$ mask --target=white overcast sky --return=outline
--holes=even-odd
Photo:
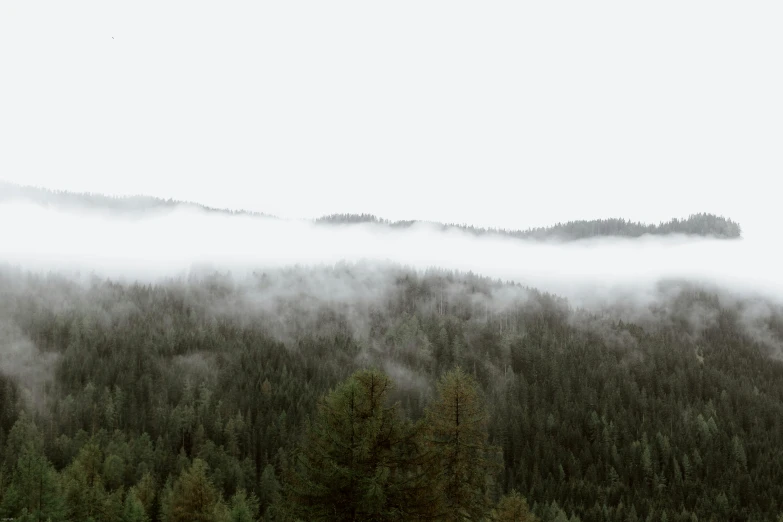
[[[418,218],[512,227],[549,224],[561,220],[615,216],[654,221],[705,210],[727,215],[749,227],[776,216],[783,161],[783,1],[695,1],[613,2],[315,1],[239,2],[165,1],[101,2],[6,0],[0,1],[0,179],[61,189],[119,194],[141,193],[294,217],[309,217],[335,212],[369,212],[391,218]]]

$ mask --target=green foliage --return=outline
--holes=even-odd
[[[249,495],[243,490],[239,490],[230,500],[230,507],[229,518],[230,522],[253,522],[258,519],[259,511],[259,503],[257,498],[253,494]]]
[[[11,470],[15,468],[19,458],[26,454],[38,454],[42,453],[44,444],[42,434],[32,419],[26,413],[22,412],[14,424],[7,437],[4,454],[3,465],[2,467],[7,470]]]
[[[502,497],[496,509],[493,513],[492,520],[496,522],[537,522],[537,518],[530,510],[526,500],[518,491],[512,490],[510,493]]]
[[[437,459],[437,468],[433,479],[439,491],[442,503],[439,507],[439,514],[442,519],[451,521],[482,520],[489,511],[493,502],[490,495],[493,475],[496,471],[496,456],[499,450],[488,445],[488,415],[479,391],[477,382],[459,367],[444,375],[438,383],[438,396],[427,410],[426,421],[426,441]]]
[[[260,478],[258,490],[260,511],[263,513],[267,510],[267,508],[280,500],[280,495],[281,487],[276,475],[275,469],[273,465],[267,464],[264,468]]]
[[[295,455],[295,462],[288,486],[289,505],[293,516],[308,520],[397,520],[414,518],[421,507],[417,496],[423,477],[418,477],[415,462],[418,455],[414,428],[403,416],[398,406],[388,404],[393,385],[388,376],[376,370],[364,370],[358,372],[331,392],[319,403],[317,415],[308,427],[301,450]]]
[[[12,517],[18,514],[25,513],[28,520],[62,520],[63,508],[57,481],[57,474],[46,457],[31,448],[24,451],[18,460],[9,485],[2,497],[0,504],[0,514],[6,517]]]
[[[66,518],[70,520],[102,520],[108,517],[115,507],[104,486],[101,474],[103,459],[102,453],[96,441],[89,441],[80,451],[72,463],[62,472],[62,487],[66,511]]]
[[[128,497],[134,497],[140,504],[145,514],[150,517],[155,513],[154,507],[157,494],[157,487],[155,479],[150,472],[146,472],[135,486],[131,488],[128,494]]]
[[[151,520],[170,520],[174,486],[199,458],[210,465],[203,472],[214,493],[213,519],[230,516],[232,497],[242,489],[259,499],[259,517],[283,521],[290,491],[280,485],[301,470],[303,454],[339,462],[341,454],[322,445],[308,450],[308,424],[330,426],[318,405],[325,392],[340,390],[354,372],[368,366],[382,367],[396,384],[362,426],[363,448],[380,446],[371,426],[392,420],[398,442],[384,448],[361,476],[366,503],[385,516],[398,504],[425,518],[424,506],[443,507],[428,488],[439,461],[433,445],[424,444],[428,414],[442,398],[435,386],[456,364],[474,381],[486,419],[486,445],[502,447],[502,472],[482,490],[494,504],[506,491],[519,490],[540,520],[586,521],[667,520],[776,520],[783,506],[783,366],[773,351],[783,340],[783,313],[774,303],[726,296],[716,291],[675,282],[660,286],[655,303],[581,310],[554,296],[470,275],[438,271],[419,273],[390,268],[372,281],[385,281],[361,307],[315,298],[301,281],[316,281],[326,289],[338,281],[364,285],[361,269],[341,266],[315,272],[299,269],[257,275],[241,285],[219,273],[147,285],[95,280],[77,283],[56,275],[38,276],[15,270],[0,270],[0,316],[55,361],[46,405],[25,403],[24,384],[0,374],[0,503],[5,517],[35,517],[26,498],[42,490],[51,501],[53,520],[104,520],[125,510],[132,493]],[[43,478],[44,488],[13,485],[32,481],[20,469]],[[409,476],[410,488],[400,484],[398,476]],[[345,434],[344,422],[333,432]]]
[[[167,522],[216,522],[216,511],[219,506],[220,498],[217,492],[207,476],[207,466],[205,462],[199,459],[195,459],[188,469],[184,470],[173,486],[172,492],[167,499]]]
[[[126,497],[123,507],[122,516],[122,522],[149,522],[150,518],[145,510],[144,504],[139,499],[134,492],[129,492]]]

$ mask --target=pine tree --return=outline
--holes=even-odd
[[[277,500],[280,494],[280,485],[277,479],[274,467],[270,464],[267,464],[262,472],[259,483],[259,505],[262,513]]]
[[[135,486],[130,490],[129,495],[132,494],[137,498],[143,507],[145,513],[151,517],[154,513],[154,504],[157,494],[157,486],[154,477],[148,472],[146,472]]]
[[[259,511],[259,503],[257,498],[253,494],[249,495],[243,490],[239,489],[230,500],[230,509],[229,518],[230,522],[253,522],[257,520]]]
[[[4,467],[7,470],[13,470],[16,466],[19,458],[25,454],[43,454],[43,438],[41,432],[33,421],[26,413],[22,412],[16,421],[8,434],[4,451],[5,458],[0,461],[0,468]]]
[[[102,457],[100,449],[95,441],[89,441],[80,451],[76,458],[63,472],[62,479],[67,518],[71,520],[81,520],[96,519],[100,517],[106,508],[107,496],[102,479]]]
[[[124,510],[124,504],[123,500],[124,494],[124,488],[120,487],[109,494],[105,496],[101,512],[97,518],[101,522],[119,522],[122,518]]]
[[[0,514],[10,517],[15,517],[25,512],[29,521],[61,520],[63,513],[62,498],[60,497],[56,472],[49,461],[41,454],[32,450],[24,452],[18,460],[9,486],[0,505]]]
[[[488,513],[491,507],[490,494],[493,476],[499,469],[498,457],[500,450],[488,444],[488,417],[476,381],[458,367],[444,375],[438,383],[438,398],[428,407],[426,416],[428,444],[436,456],[438,464],[434,478],[438,486],[442,501],[440,508],[442,518],[449,521],[480,520]]]
[[[123,507],[122,522],[149,522],[150,519],[145,510],[142,502],[138,498],[132,489],[127,495]]]
[[[218,493],[207,476],[207,464],[199,459],[195,459],[189,469],[183,471],[181,475],[174,484],[171,494],[168,499],[168,522],[214,522],[214,512],[220,498]]]
[[[492,521],[500,522],[537,522],[538,518],[530,511],[526,500],[517,490],[512,490],[510,493],[502,497],[493,515]]]
[[[173,482],[170,475],[166,480],[165,484],[162,490],[159,494],[159,508],[158,519],[162,522],[171,522],[172,518],[172,499],[174,494],[173,489]]]
[[[415,459],[417,452],[414,429],[402,416],[397,405],[387,405],[393,382],[384,374],[376,370],[364,370],[358,372],[327,395],[320,403],[317,415],[308,427],[304,443],[295,457],[294,470],[288,481],[287,494],[292,514],[304,520],[372,520],[376,521],[414,519],[420,516],[419,510],[426,507],[419,494],[423,486],[424,475],[417,474]]]

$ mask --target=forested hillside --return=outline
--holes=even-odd
[[[657,225],[634,222],[619,218],[571,221],[550,226],[520,230],[484,228],[460,224],[431,223],[414,220],[389,221],[370,214],[334,214],[315,219],[315,223],[322,225],[350,225],[368,223],[387,226],[394,229],[402,229],[423,223],[444,230],[460,230],[476,235],[496,235],[520,239],[570,241],[595,237],[639,237],[646,234],[655,235],[682,234],[728,239],[741,238],[741,228],[739,224],[725,217],[707,213],[698,213],[683,219],[674,219]],[[74,193],[11,184],[0,181],[0,202],[23,201],[65,210],[94,211],[110,212],[121,215],[130,215],[173,210],[179,208],[196,209],[211,213],[269,218],[275,217],[267,214],[242,210],[219,209],[195,203],[144,196],[112,197],[100,194]]]
[[[230,215],[247,215],[257,217],[271,217],[262,213],[239,210],[220,209],[196,203],[141,195],[127,196],[109,196],[97,193],[80,193],[11,184],[0,180],[0,203],[16,202],[25,202],[63,210],[74,210],[92,212],[98,211],[124,215],[142,214],[159,211],[169,211],[179,208],[188,208],[201,210],[206,212]]]
[[[467,225],[434,223],[429,223],[444,230],[454,229],[465,231],[478,236],[490,234],[522,239],[571,241],[596,237],[640,237],[647,234],[652,235],[684,234],[725,239],[741,238],[741,228],[739,224],[729,219],[709,213],[697,213],[683,219],[674,219],[657,225],[634,222],[619,218],[571,221],[564,223],[558,223],[549,227],[541,227],[522,230],[513,230],[475,227]],[[317,219],[317,223],[334,224],[347,224],[374,223],[386,225],[393,228],[406,228],[421,222],[409,220],[399,221],[384,220],[370,214],[334,214]]]
[[[246,280],[217,273],[147,284],[33,274],[10,268],[0,271],[0,516],[30,520],[113,521],[256,520],[412,520],[528,520],[527,507],[541,521],[774,521],[783,511],[783,318],[780,308],[760,299],[731,297],[719,291],[676,282],[662,284],[653,302],[626,302],[616,308],[578,308],[553,295],[468,274],[358,265],[317,269],[299,268],[258,273]],[[462,428],[455,429],[454,405],[465,405]]]

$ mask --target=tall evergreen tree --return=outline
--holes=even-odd
[[[169,504],[167,508],[168,522],[216,522],[215,511],[221,498],[207,476],[207,464],[200,459],[194,459],[192,465],[184,471],[174,484],[171,494],[167,500]]]
[[[101,520],[107,507],[107,494],[101,477],[102,463],[101,451],[96,441],[90,441],[80,450],[76,458],[64,471],[62,476],[63,490],[68,520]]]
[[[496,522],[537,522],[538,519],[530,510],[526,500],[518,491],[512,490],[510,493],[502,497],[493,515],[492,520]]]
[[[24,513],[23,520],[39,522],[50,520],[55,521],[62,520],[63,514],[62,499],[59,492],[56,472],[49,461],[40,453],[30,451],[22,454],[13,473],[11,482],[0,503],[0,514],[6,517],[16,517]]]
[[[447,521],[482,520],[492,507],[491,491],[493,474],[499,470],[498,456],[500,449],[488,444],[488,423],[489,417],[480,394],[477,382],[459,367],[444,375],[438,383],[438,396],[426,411],[427,431],[427,441],[437,458],[438,463],[434,477],[443,503],[440,507],[442,519]]]
[[[135,486],[133,486],[129,492],[129,496],[133,495],[141,504],[147,516],[153,517],[154,511],[155,500],[157,496],[157,486],[155,480],[149,472],[146,472]]]
[[[270,464],[267,464],[264,469],[261,475],[258,488],[259,492],[259,504],[261,512],[264,513],[268,507],[277,501],[280,494],[280,484],[277,478],[274,467]]]
[[[416,469],[418,446],[415,439],[416,432],[410,422],[404,419],[397,404],[390,405],[388,400],[393,382],[382,372],[375,370],[364,370],[358,372],[322,399],[315,418],[308,426],[304,442],[295,458],[294,470],[289,480],[287,494],[292,514],[304,520],[356,521],[415,520],[422,517],[428,506],[420,500],[424,476]]]
[[[259,509],[259,503],[257,498],[252,494],[248,495],[244,490],[238,490],[230,500],[229,517],[230,522],[254,522],[258,519]]]
[[[145,511],[143,503],[138,498],[132,490],[127,495],[123,507],[122,518],[122,522],[149,522],[150,518]]]

